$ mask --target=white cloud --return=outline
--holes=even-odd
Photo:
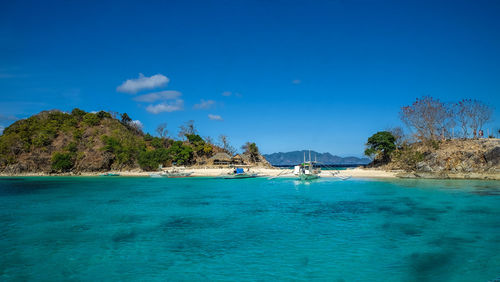
[[[179,111],[183,110],[184,106],[184,101],[181,99],[177,99],[173,102],[169,102],[171,103],[164,102],[159,104],[153,105],[149,105],[146,109],[147,111],[151,113],[156,114],[164,112],[170,112]]]
[[[292,84],[300,84],[302,81],[298,79],[294,79],[296,80],[292,80]]]
[[[242,94],[238,93],[239,92],[234,92],[234,93],[230,91],[224,91],[222,94],[222,96],[228,97],[232,96],[240,98],[242,97]]]
[[[143,127],[143,125],[141,121],[139,120],[134,120],[130,122],[130,123],[134,124],[137,128],[142,129]]]
[[[161,74],[157,74],[150,77],[147,77],[140,73],[138,78],[134,79],[129,79],[124,82],[116,88],[118,92],[122,92],[134,94],[138,92],[143,90],[152,89],[164,86],[169,82],[169,79],[165,76]]]
[[[201,99],[199,104],[196,104],[192,107],[195,109],[208,109],[212,108],[215,104],[216,102],[213,100],[206,100]]]
[[[143,102],[149,102],[151,103],[157,101],[173,100],[178,98],[183,95],[182,94],[181,92],[172,90],[167,90],[165,91],[155,92],[143,95],[138,96],[133,98],[134,101]]]
[[[5,127],[0,125],[0,134],[2,134],[5,128]]]
[[[221,121],[224,119],[219,115],[208,114],[208,118],[211,120]]]

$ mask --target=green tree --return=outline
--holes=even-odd
[[[74,163],[73,154],[69,153],[59,152],[57,152],[52,155],[52,165],[51,163],[52,168],[56,171],[62,172],[66,172],[70,170],[73,167]]]
[[[109,118],[111,119],[112,117],[110,113],[106,112],[101,110],[102,111],[100,111],[95,115],[97,115],[99,119]]]
[[[246,144],[242,146],[242,150],[244,151],[244,154],[247,154],[252,162],[258,162],[259,160],[259,150],[255,142],[246,142]]]
[[[131,122],[132,122],[132,120],[127,113],[123,113],[121,116],[121,123],[125,125],[126,125]]]
[[[183,165],[191,163],[193,158],[193,149],[189,146],[184,145],[182,141],[175,141],[167,150],[173,162],[175,162],[180,165]]]
[[[89,126],[94,126],[99,124],[100,122],[100,121],[99,117],[95,114],[91,113],[88,113],[83,116],[83,122]]]
[[[391,153],[396,149],[395,143],[396,139],[390,132],[386,131],[382,131],[376,133],[369,138],[366,144],[367,147],[364,153],[368,156],[380,162],[385,163],[389,161]]]
[[[86,113],[86,112],[78,108],[74,108],[71,113],[71,115],[75,117],[77,120],[81,121],[83,117]]]
[[[172,158],[169,156],[169,152],[165,148],[161,148],[159,149],[153,150],[149,150],[141,152],[139,156],[138,162],[141,168],[145,170],[156,170],[161,163],[163,165]]]

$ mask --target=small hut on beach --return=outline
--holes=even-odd
[[[244,165],[245,163],[244,159],[240,154],[236,154],[236,155],[232,157],[232,164],[239,165]]]
[[[213,165],[227,165],[231,164],[232,159],[230,155],[226,153],[222,152],[218,152],[220,153],[217,153],[209,159],[209,162]]]

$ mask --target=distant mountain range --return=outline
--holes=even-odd
[[[333,165],[331,164],[339,165],[369,164],[371,160],[367,158],[349,157],[341,157],[333,155],[329,153],[319,153],[311,150],[311,157],[313,161],[316,159],[318,163],[322,164]],[[306,155],[306,161],[309,157],[309,151],[304,150],[302,151],[282,152],[262,155],[266,158],[266,160],[273,165],[295,165],[303,162],[304,158],[304,152]]]

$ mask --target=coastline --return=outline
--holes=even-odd
[[[12,174],[0,173],[0,177],[6,177],[23,176],[27,177],[32,176],[99,176],[104,173],[116,173],[121,175],[119,176],[136,177],[149,177],[151,173],[156,173],[153,171],[131,170],[127,171],[118,171],[96,172],[66,173],[28,173]],[[339,176],[346,177],[350,176],[353,178],[396,178],[396,173],[394,172],[380,170],[359,168],[351,168],[353,169],[339,170],[335,176],[330,173],[334,171],[322,171],[320,176],[324,178],[333,178]],[[184,169],[187,171],[193,172],[192,177],[215,177],[232,172],[233,168],[190,168],[188,167]],[[291,176],[293,170],[289,169],[269,168],[256,167],[250,168],[250,172],[255,173],[263,177],[275,177],[286,178]]]
[[[323,170],[320,175],[323,178],[349,177],[357,179],[367,178],[368,179],[381,179],[385,178],[394,179],[398,178],[403,179],[434,179],[477,180],[500,180],[500,173],[461,173],[439,174],[411,172],[406,172],[399,170],[391,171],[356,167],[358,168],[349,168],[345,170],[336,170],[337,174],[333,175],[330,170]],[[28,173],[12,174],[0,173],[0,177],[43,177],[60,176],[91,177],[100,176],[105,173],[115,173],[125,177],[149,177],[151,173],[156,173],[153,171],[144,171],[137,169],[138,170],[120,171],[94,172],[68,173]],[[288,178],[293,177],[291,169],[267,168],[259,167],[250,168],[250,173],[256,173],[261,177],[267,177]],[[228,168],[188,168],[185,168],[185,170],[193,173],[191,177],[215,177],[230,173],[234,169]]]

